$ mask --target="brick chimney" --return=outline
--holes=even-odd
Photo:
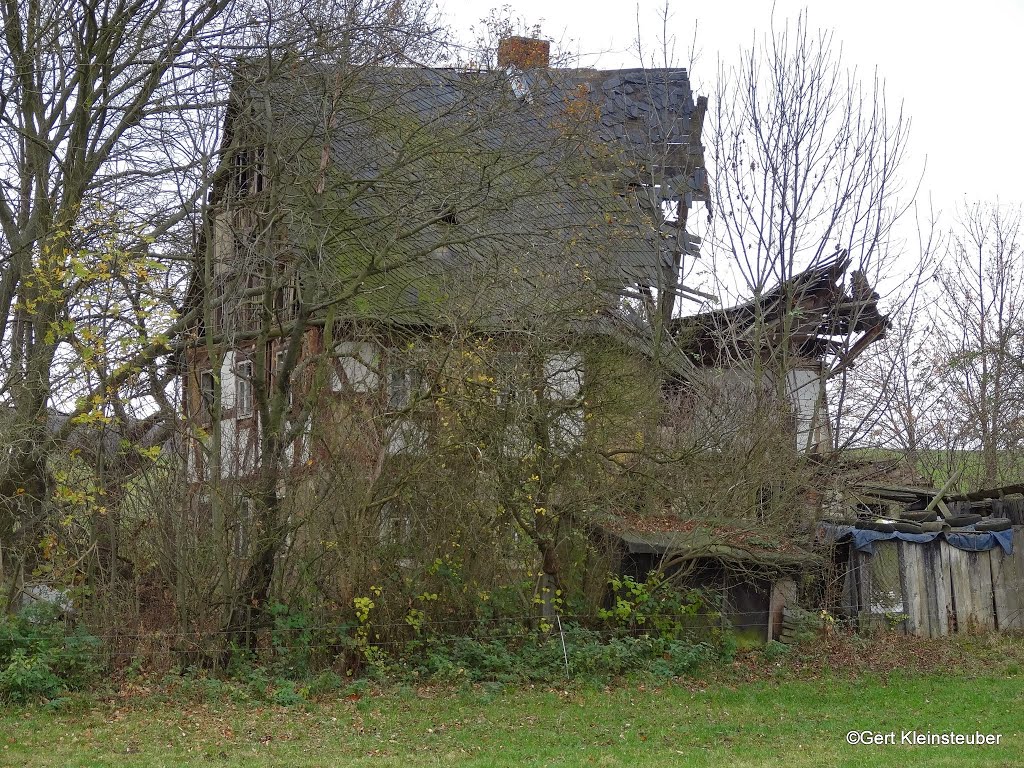
[[[498,66],[501,70],[511,66],[523,71],[531,69],[545,69],[549,67],[550,41],[516,36],[503,39],[499,41],[497,56]]]

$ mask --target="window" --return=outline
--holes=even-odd
[[[545,362],[544,371],[549,397],[554,400],[574,400],[580,397],[583,380],[583,365],[581,356],[573,353],[554,354]]]
[[[203,408],[208,415],[212,415],[215,402],[216,386],[216,382],[212,370],[203,370],[200,375],[200,391]]]
[[[252,194],[261,192],[264,188],[264,177],[263,173],[265,162],[265,149],[261,147],[254,149],[238,149],[232,158],[233,175],[236,192],[239,198]]]
[[[258,327],[262,312],[262,298],[260,294],[263,280],[262,276],[247,264],[245,277],[237,276],[233,277],[233,290],[236,299],[233,303],[236,323],[235,328],[240,331],[254,330]],[[238,263],[243,263],[240,258]]]
[[[580,446],[585,434],[585,422],[582,409],[574,408],[558,414],[550,424],[549,431],[552,444],[559,452],[568,452]]]
[[[232,162],[235,186],[238,197],[242,197],[248,194],[252,180],[252,174],[249,155],[244,151],[238,151],[233,155]]]
[[[253,407],[253,394],[252,379],[253,365],[251,361],[243,361],[236,366],[235,391],[235,414],[237,418],[245,418],[252,415]]]
[[[421,374],[417,369],[404,365],[399,361],[395,361],[393,357],[388,373],[388,405],[391,410],[401,410],[407,408],[412,404],[416,394],[422,390],[423,384]]]
[[[380,542],[386,546],[403,546],[409,543],[412,531],[411,520],[407,510],[402,509],[395,504],[387,504],[381,509],[380,526]]]
[[[411,397],[411,388],[407,369],[400,368],[390,370],[388,379],[389,383],[388,388],[388,402],[391,409],[398,410],[408,407]]]
[[[273,306],[275,314],[284,320],[294,319],[298,313],[300,298],[300,293],[294,277],[287,284],[283,285],[276,290],[274,296]]]
[[[547,398],[558,405],[557,414],[549,428],[552,444],[559,452],[567,452],[579,447],[584,435],[584,416],[581,407],[583,380],[583,361],[581,355],[574,353],[561,353],[550,356],[544,363],[544,372]]]

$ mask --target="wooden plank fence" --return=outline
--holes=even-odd
[[[898,541],[900,581],[903,593],[904,613],[907,617],[906,631],[911,634],[930,637],[940,637],[950,632],[950,595],[948,579],[943,576],[948,572],[948,560],[944,558],[939,547],[921,545],[903,541]]]
[[[877,541],[874,555],[853,551],[850,556],[847,586],[844,590],[844,604],[855,609],[862,627],[893,623],[894,614],[901,613],[905,618],[903,625],[907,633],[925,637],[940,637],[955,631],[1024,630],[1024,526],[1014,526],[1013,531],[1014,553],[1007,556],[1001,548],[980,552],[959,551],[941,539],[924,544],[901,541]]]
[[[997,626],[1001,630],[1024,630],[1024,527],[1015,527],[1013,529],[1013,545],[1014,551],[1012,555],[1006,555],[1001,548],[992,550],[990,556],[993,592]]]

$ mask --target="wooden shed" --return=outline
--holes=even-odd
[[[764,540],[749,529],[723,526],[666,516],[633,519],[623,518],[597,529],[597,533],[617,554],[619,573],[644,581],[653,570],[662,569],[667,577],[675,577],[680,587],[698,589],[711,596],[720,606],[723,623],[731,629],[742,645],[757,646],[782,635],[783,609],[796,604],[796,580],[805,569],[821,564],[821,558],[792,544],[774,544]]]
[[[860,627],[884,626],[901,627],[909,634],[925,637],[938,637],[960,631],[1007,631],[1024,629],[1024,526],[1013,526],[1012,531],[1012,553],[1007,553],[1001,545],[975,552],[955,546],[941,536],[927,542],[906,541],[898,538],[873,542],[873,552],[865,552],[847,542],[842,607],[845,614],[857,618]]]

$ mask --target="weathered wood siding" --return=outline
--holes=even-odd
[[[888,541],[876,542],[874,556],[851,550],[843,603],[858,615],[862,628],[882,624],[884,619],[891,624],[896,613],[906,616],[904,624],[906,633],[926,637],[940,637],[956,631],[1024,630],[1024,525],[1013,529],[1014,553],[1007,556],[1000,547],[982,553],[957,549],[940,540],[925,544]]]
[[[900,576],[904,599],[904,612],[907,617],[907,632],[918,636],[937,637],[948,634],[950,630],[950,606],[947,561],[942,558],[940,547],[898,541]]]
[[[949,575],[958,632],[973,628],[988,630],[995,630],[995,615],[993,607],[993,599],[990,552],[969,552],[952,547],[943,541],[940,545],[949,561]]]
[[[993,599],[995,607],[997,629],[1004,631],[1024,629],[1024,527],[1013,527],[1013,542],[1014,554],[1006,555],[1001,548],[992,550],[990,558],[993,592]]]

